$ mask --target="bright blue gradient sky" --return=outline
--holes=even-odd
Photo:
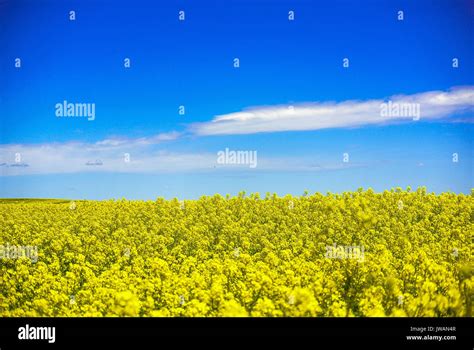
[[[468,193],[473,187],[473,100],[441,116],[424,118],[423,111],[432,108],[421,103],[421,118],[417,121],[343,123],[326,127],[316,127],[318,116],[308,116],[285,125],[278,114],[289,106],[305,106],[320,102],[332,108],[343,102],[356,106],[365,101],[386,100],[392,96],[447,91],[457,86],[472,91],[474,83],[474,2],[461,0],[365,1],[242,0],[238,1],[118,1],[0,0],[0,197],[41,197],[101,199],[108,198],[153,199],[159,196],[193,198],[206,194],[235,194],[240,191],[301,194],[305,190],[338,192],[371,187],[378,192],[398,186],[426,186],[430,192],[452,191]],[[224,166],[215,168],[216,152],[226,149],[258,151],[258,168]],[[265,108],[275,108],[274,118],[262,123],[260,119],[235,121],[210,135],[206,126],[214,127],[216,117],[243,111],[249,108],[265,112]],[[55,104],[64,101],[96,104],[96,120],[59,118],[55,117]],[[13,167],[16,152],[21,153],[23,167]],[[125,165],[121,161],[124,152],[131,154],[131,162]],[[85,166],[85,160],[103,162],[102,166]],[[350,59],[350,68],[343,68],[341,60],[346,57]],[[180,9],[186,12],[186,21],[177,20]],[[131,58],[131,69],[124,68],[123,59]],[[76,11],[76,21],[69,21],[69,10]],[[398,10],[404,10],[404,21],[397,21]],[[22,58],[22,68],[15,68],[15,58]],[[185,105],[186,115],[178,115],[179,105]],[[295,11],[295,21],[288,21],[289,10]],[[452,68],[453,57],[459,58],[459,68]],[[233,68],[233,60],[240,58],[240,68]],[[303,120],[310,121],[312,126],[299,127]],[[351,161],[343,163],[343,153],[348,153]],[[452,162],[452,153],[458,153],[459,162]]]

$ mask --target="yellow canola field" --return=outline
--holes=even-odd
[[[318,193],[299,197],[268,195],[263,199],[257,194],[246,196],[242,193],[235,197],[205,196],[198,200],[114,201],[0,201],[0,316],[368,316],[471,316],[474,283],[472,259],[474,215],[474,192],[468,195],[449,193],[434,195],[421,188],[416,191],[396,189],[377,194],[371,190],[322,195]],[[19,254],[22,247],[37,247],[36,257]]]

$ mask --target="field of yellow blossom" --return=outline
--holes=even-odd
[[[471,316],[474,291],[473,264],[471,258],[474,227],[474,194],[430,193],[421,188],[415,191],[395,189],[381,193],[361,190],[339,194],[307,194],[300,197],[252,194],[248,196],[242,193],[235,197],[205,196],[197,200],[174,200],[138,201],[0,200],[0,316],[342,316]]]

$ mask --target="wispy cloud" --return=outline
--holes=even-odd
[[[116,137],[103,140],[97,142],[91,145],[92,148],[99,149],[103,150],[104,149],[116,148],[122,146],[130,147],[139,146],[151,145],[158,144],[168,141],[172,141],[178,139],[181,135],[181,133],[174,131],[166,133],[162,133],[148,137],[136,138]]]
[[[189,135],[223,135],[303,130],[315,130],[327,128],[339,128],[399,122],[407,117],[382,116],[381,104],[389,102],[400,104],[420,104],[420,120],[432,120],[448,117],[451,122],[472,122],[472,115],[461,113],[467,111],[472,112],[474,104],[474,88],[469,86],[452,88],[448,91],[433,91],[410,95],[397,95],[385,100],[378,100],[314,103],[301,104],[292,106],[286,105],[253,108],[240,112],[219,116],[208,122],[193,125],[182,133],[172,132],[138,138],[114,137],[94,142],[72,142],[36,144],[14,144],[0,145],[0,175],[7,176],[41,174],[93,172],[156,173],[211,171],[224,172],[229,170],[258,171],[274,170],[283,171],[323,171],[365,166],[364,164],[343,164],[339,162],[319,164],[315,164],[313,160],[298,156],[294,157],[267,157],[259,152],[257,169],[249,170],[247,166],[237,166],[221,165],[216,162],[217,154],[210,152],[173,152],[167,143]]]
[[[93,142],[73,142],[34,144],[14,144],[0,145],[0,175],[13,175],[47,174],[60,173],[95,172],[125,172],[136,173],[180,171],[204,169],[210,167],[211,161],[215,161],[215,156],[198,154],[178,154],[157,149],[159,144],[177,139],[180,135],[177,131],[143,138],[111,138]]]
[[[380,125],[399,122],[410,119],[405,116],[388,116],[381,114],[381,105],[390,102],[397,105],[418,104],[420,109],[419,120],[426,120],[440,119],[460,113],[473,110],[474,104],[474,87],[470,86],[454,87],[447,91],[432,91],[409,95],[395,95],[387,99],[359,100],[353,100],[341,102],[319,102],[288,105],[266,106],[249,108],[239,112],[216,116],[212,121],[193,124],[189,130],[198,135],[224,135],[290,131],[316,130],[330,128],[337,128],[354,127],[368,125]]]
[[[130,139],[130,143],[114,142],[79,143],[80,142],[27,145],[14,144],[10,145],[0,145],[0,175],[7,176],[49,174],[86,173],[110,172],[119,173],[156,173],[213,172],[218,174],[269,171],[311,172],[337,170],[365,165],[356,163],[347,164],[335,161],[315,164],[313,159],[302,157],[267,157],[259,153],[258,164],[257,168],[249,168],[249,164],[218,164],[218,153],[206,152],[186,153],[174,152],[158,147],[140,143]],[[18,162],[13,161],[18,153],[22,159]],[[108,146],[104,150],[104,144]]]
[[[0,167],[0,174],[6,176],[23,175],[92,172],[151,173],[155,172],[160,173],[207,169],[215,162],[215,155],[209,154],[185,154],[153,149],[146,147],[134,145],[130,146],[123,144],[114,147],[110,147],[106,150],[96,148],[95,144],[81,143],[76,143],[29,145],[12,145],[0,146],[0,163],[6,163]],[[16,163],[11,161],[19,153],[26,163]],[[19,166],[23,164],[28,164],[28,166]],[[3,161],[8,158],[8,162]]]

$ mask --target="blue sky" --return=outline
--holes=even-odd
[[[220,1],[65,1],[0,0],[0,197],[110,198],[153,199],[159,196],[193,198],[206,194],[235,194],[240,191],[302,194],[303,190],[339,192],[363,187],[381,191],[399,186],[426,186],[431,191],[469,192],[474,187],[472,141],[473,126],[474,67],[473,3],[468,1],[337,1],[260,0]],[[66,100],[70,103],[90,103],[95,105],[95,119],[57,117],[55,105]],[[228,150],[258,152],[258,167],[217,163],[217,151]],[[412,103],[420,107],[419,118],[381,116],[379,105],[390,101],[401,104]],[[124,58],[131,58],[131,68],[124,67]],[[185,21],[177,19],[180,10],[185,11]],[[294,11],[294,21],[288,21],[288,11]],[[177,113],[180,105],[185,106],[185,115]],[[403,11],[404,21],[397,20],[398,11]],[[15,67],[15,58],[21,58],[21,67]],[[343,58],[349,58],[349,67],[343,67]],[[459,66],[454,69],[452,59],[459,59]],[[74,22],[69,19],[71,9],[76,15]],[[234,67],[234,58],[240,59],[240,67]]]

